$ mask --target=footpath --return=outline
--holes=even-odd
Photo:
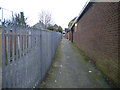
[[[2,89],[2,62],[1,51],[0,54],[0,90]]]
[[[57,50],[56,55],[52,64],[52,65],[45,78],[39,87],[40,88],[110,88],[111,86],[106,82],[101,73],[89,60],[85,60],[85,59],[76,46],[69,41],[67,39],[63,38]]]
[[[2,68],[0,66],[0,90],[2,89]]]

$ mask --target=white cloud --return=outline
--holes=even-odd
[[[64,28],[67,27],[68,22],[76,16],[77,16],[87,0],[0,0],[0,6],[7,9],[12,10],[13,10],[13,11],[18,13],[18,12],[22,11],[24,12],[26,17],[28,17],[28,22],[31,24],[35,24],[38,20],[38,16],[40,11],[42,10],[46,10],[52,13],[52,15],[54,19],[53,22],[54,20],[54,24],[55,23],[64,27]]]

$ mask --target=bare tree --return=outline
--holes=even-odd
[[[41,13],[39,15],[39,22],[43,23],[45,26],[46,29],[52,22],[51,14],[49,12],[45,11],[41,11]]]

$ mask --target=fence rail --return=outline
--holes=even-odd
[[[43,30],[38,30],[31,28],[22,28],[14,26],[11,26],[5,27],[3,24],[2,29],[2,87],[5,88],[31,88],[36,87],[36,85],[40,82],[41,82],[50,66],[53,58],[55,54],[55,51],[62,37],[60,33],[51,31]]]

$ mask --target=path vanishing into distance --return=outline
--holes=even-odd
[[[39,88],[111,88],[111,87],[106,81],[103,77],[102,73],[88,60],[87,60],[84,58],[86,57],[81,54],[79,49],[73,44],[69,41],[67,39],[63,38],[57,50],[56,55],[54,59],[53,63],[45,78],[41,84],[40,83]]]

